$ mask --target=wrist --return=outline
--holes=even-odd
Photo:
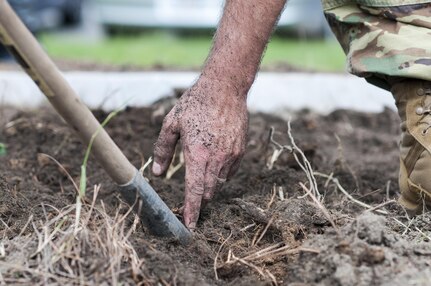
[[[201,74],[197,82],[201,86],[206,87],[210,87],[216,91],[225,91],[221,93],[231,94],[236,97],[246,99],[249,91],[254,81],[255,75],[248,75],[243,72],[230,72],[226,70],[216,69],[204,69]]]
[[[231,80],[223,78],[213,77],[209,77],[203,74],[199,78],[196,82],[190,89],[190,95],[194,97],[198,97],[203,99],[207,103],[214,106],[227,106],[225,105],[234,106],[238,105],[241,106],[246,105],[247,101],[247,92],[237,87]]]

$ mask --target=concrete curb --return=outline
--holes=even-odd
[[[342,74],[299,73],[277,73],[261,72],[249,93],[248,104],[250,110],[272,113],[289,110],[294,111],[306,108],[322,114],[326,114],[336,109],[350,109],[369,112],[380,112],[385,106],[395,110],[394,101],[390,93],[366,83],[365,80],[353,76]],[[83,101],[92,108],[115,109],[126,104],[130,106],[146,106],[163,97],[173,94],[174,89],[185,89],[191,85],[199,75],[195,72],[65,72],[65,77],[71,84]],[[32,108],[43,105],[46,101],[33,82],[22,72],[10,71],[12,72],[1,71],[0,76],[0,103],[26,108]]]

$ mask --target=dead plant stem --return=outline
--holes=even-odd
[[[336,231],[338,236],[341,236],[341,234],[338,228],[332,218],[327,209],[314,195],[303,183],[300,183],[300,185],[307,194],[311,198],[318,208],[319,208],[335,230]]]
[[[329,178],[345,196],[350,200],[358,205],[367,209],[372,209],[373,207],[365,203],[354,198],[353,197],[353,196],[344,189],[337,178],[329,177],[331,176],[322,173],[316,172],[314,172],[314,175],[329,179]],[[387,215],[389,213],[386,211],[377,209],[375,211],[381,214]]]

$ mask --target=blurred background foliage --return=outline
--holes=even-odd
[[[71,60],[84,61],[91,61],[102,64],[125,65],[131,65],[149,69],[162,66],[166,68],[181,69],[198,69],[203,64],[210,49],[212,40],[211,36],[180,36],[162,32],[155,32],[129,36],[116,36],[93,42],[80,38],[46,33],[39,38],[51,57]],[[269,44],[262,63],[262,68],[267,70],[280,69],[291,69],[325,71],[335,72],[344,70],[344,55],[337,42],[320,39],[312,39],[308,40],[279,37],[274,36]]]
[[[201,67],[210,49],[213,34],[222,10],[223,0],[8,0],[32,32],[36,34],[44,47],[54,59],[109,65],[132,66],[138,69],[158,69],[195,70]],[[345,68],[345,57],[340,47],[331,34],[323,16],[320,0],[290,0],[280,19],[277,29],[269,44],[262,63],[263,70],[305,70],[335,72],[343,72]]]

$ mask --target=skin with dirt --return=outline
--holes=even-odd
[[[245,150],[248,120],[246,102],[244,97],[234,96],[223,98],[222,94],[231,94],[233,90],[229,87],[217,88],[210,82],[205,83],[201,81],[184,94],[165,118],[159,137],[154,149],[154,156],[153,173],[161,175],[167,170],[174,154],[177,141],[181,138],[186,166],[184,218],[185,225],[191,229],[195,229],[201,207],[210,201],[226,180],[234,174],[237,170]],[[206,92],[205,96],[201,93]]]
[[[306,188],[310,188],[305,174],[291,153],[285,150],[271,166],[270,160],[278,147],[269,140],[270,130],[274,126],[273,141],[283,145],[290,145],[286,121],[278,117],[265,114],[251,114],[249,132],[245,155],[237,174],[230,179],[203,210],[195,234],[195,243],[185,248],[172,240],[153,237],[139,226],[128,238],[143,262],[141,266],[147,275],[143,284],[200,285],[265,285],[275,283],[282,285],[389,285],[403,285],[413,282],[417,285],[426,285],[431,277],[430,213],[409,221],[402,210],[392,203],[379,207],[389,215],[368,212],[341,192],[336,181],[356,199],[373,207],[397,198],[399,119],[393,111],[387,110],[379,114],[368,114],[341,110],[323,117],[306,111],[292,114],[292,133],[297,145],[306,155],[316,173],[329,175],[330,179],[316,175],[317,184],[329,217],[305,193],[299,183],[304,183]],[[2,238],[0,269],[3,279],[19,279],[15,272],[13,278],[7,264],[29,265],[39,262],[31,255],[37,245],[21,243],[33,230],[27,223],[31,215],[34,222],[55,216],[56,210],[75,203],[76,192],[66,173],[78,182],[85,149],[70,129],[48,108],[30,111],[2,110],[0,142],[7,144],[7,155],[0,157],[0,234]],[[107,125],[107,130],[134,165],[140,168],[149,158],[161,127],[160,120],[176,100],[168,99],[149,108],[125,109]],[[120,198],[114,185],[93,158],[88,165],[87,199],[91,202],[93,185],[102,184],[97,205],[103,204],[109,214],[114,215],[120,204]],[[144,174],[170,208],[177,210],[182,207],[184,196],[184,166],[169,179],[153,176],[147,168]],[[90,265],[96,265],[97,252],[81,252],[82,258]],[[35,284],[47,281],[36,273],[21,271],[32,277]],[[123,281],[143,282],[127,271]],[[97,118],[102,120],[108,115],[101,111],[95,111]],[[174,164],[179,162],[181,148],[177,147]],[[49,158],[44,153],[58,160],[67,173]],[[96,267],[91,272],[107,271]],[[132,225],[133,217],[129,216],[128,225]]]
[[[183,141],[185,161],[187,168],[185,176],[185,200],[183,212],[185,225],[191,230],[195,229],[200,213],[201,206],[206,204],[212,198],[223,182],[236,172],[245,149],[245,141],[247,130],[247,119],[246,98],[249,90],[255,78],[263,53],[273,29],[286,1],[273,0],[256,2],[244,1],[227,1],[224,6],[224,11],[216,32],[212,48],[201,74],[194,86],[189,89],[165,120],[158,140],[155,146],[153,170],[154,175],[160,175],[165,172],[171,159],[179,136]]]

